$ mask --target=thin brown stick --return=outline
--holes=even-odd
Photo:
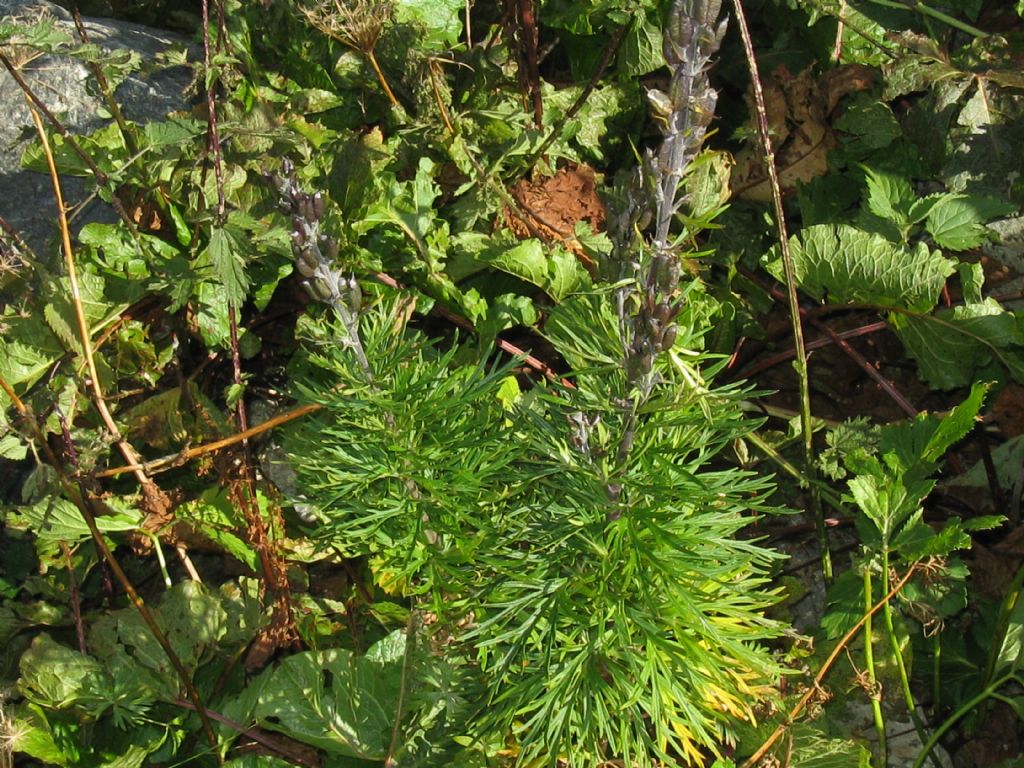
[[[143,463],[107,469],[93,474],[95,478],[113,477],[140,469],[153,474],[183,465],[191,460],[239,443],[313,412],[320,410],[322,406],[318,404],[307,404],[271,418],[238,434],[193,448],[189,448],[173,455]]]
[[[74,569],[71,557],[71,551],[66,541],[60,541],[59,543],[68,574],[69,584],[69,600],[76,632],[79,650],[83,655],[89,653],[86,641],[81,609],[79,584]]]
[[[58,221],[60,228],[66,269],[70,287],[79,339],[88,373],[88,385],[92,392],[92,400],[107,429],[113,437],[126,462],[133,465],[138,463],[139,455],[123,437],[106,404],[101,387],[99,375],[92,349],[91,334],[84,312],[74,256],[59,176],[49,142],[39,114],[30,102],[29,108],[46,157],[57,206]],[[142,470],[137,470],[134,474],[141,485],[152,494],[162,495]]]
[[[213,710],[206,710],[210,718],[221,724],[263,746],[277,755],[295,764],[309,768],[320,768],[319,762],[309,758],[297,751],[288,748],[277,739],[270,738],[257,729],[247,727]],[[175,699],[172,704],[195,711],[195,707],[192,702],[181,699]]]
[[[842,637],[821,667],[805,693],[789,712],[785,721],[772,733],[752,756],[742,763],[741,768],[751,768],[762,759],[783,734],[787,732],[796,719],[819,690],[822,682],[841,653],[848,645],[868,620],[898,594],[919,568],[916,562],[884,597],[880,600]]]
[[[95,79],[104,103],[118,126],[130,155],[138,154],[139,149],[133,133],[102,69],[95,61],[87,60],[86,64]],[[90,41],[76,0],[71,0],[71,11],[75,27],[81,41],[88,45]]]
[[[809,481],[813,480],[817,474],[813,438],[813,422],[810,404],[810,385],[794,263],[790,249],[781,191],[762,86],[750,32],[741,0],[733,0],[736,15],[751,78],[756,110],[757,122],[771,188],[781,258],[783,263],[795,354],[795,366],[799,381],[801,426],[804,452],[804,470]],[[812,516],[818,523],[818,537],[822,555],[823,574],[827,583],[832,581],[832,566],[820,497],[814,482],[808,482],[808,490]]]

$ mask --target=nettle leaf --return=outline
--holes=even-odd
[[[894,455],[899,470],[909,470],[923,463],[926,471],[931,471],[951,447],[962,439],[974,428],[990,385],[983,383],[975,383],[966,399],[942,416],[922,413],[908,423],[902,422],[882,427],[879,434],[878,451],[884,455]]]
[[[995,375],[1000,365],[1018,380],[1024,380],[1024,332],[1018,319],[1004,309],[992,298],[983,302],[968,304],[926,315],[894,314],[890,316],[890,323],[910,354],[917,362],[920,376],[934,388],[946,390],[970,385],[980,372],[991,368],[990,374]]]
[[[154,148],[185,144],[189,143],[206,130],[206,123],[191,118],[177,117],[172,117],[165,121],[147,123],[143,128],[147,146]]]
[[[902,227],[908,223],[908,212],[918,199],[908,178],[892,172],[866,168],[867,193],[866,202],[870,211],[878,216],[891,221]]]
[[[262,727],[287,734],[291,738],[321,749],[331,755],[379,761],[386,758],[399,704],[403,660],[405,652],[405,632],[399,629],[377,643],[362,657],[344,649],[302,652],[288,657],[275,667],[265,671],[225,710],[232,719],[254,721]]]
[[[791,238],[790,246],[797,278],[801,288],[817,299],[835,302],[861,302],[906,308],[924,312],[933,307],[948,277],[955,269],[955,263],[922,243],[910,247],[894,244],[877,234],[868,233],[848,225],[815,225],[804,229],[800,235]],[[782,279],[782,265],[777,249],[770,251],[766,268],[778,279]]]
[[[964,196],[945,196],[937,204],[932,207],[925,222],[926,229],[939,245],[953,250],[964,250],[978,246],[987,239],[987,234],[977,213]]]
[[[929,210],[925,223],[925,227],[939,245],[954,250],[964,250],[977,247],[990,239],[990,233],[982,224],[998,216],[1008,214],[1016,210],[1014,206],[984,197],[948,194],[942,196]]]
[[[400,23],[412,23],[419,27],[423,34],[417,35],[417,47],[419,51],[445,50],[457,44],[462,33],[462,14],[465,10],[464,0],[403,0],[395,5],[395,20]]]
[[[242,242],[242,232],[239,228],[231,226],[213,226],[211,230],[205,254],[217,280],[223,287],[227,302],[237,308],[245,302],[248,286],[248,280],[245,273],[244,262],[241,255],[243,251]]]
[[[650,73],[665,65],[664,56],[662,52],[663,36],[661,29],[649,21],[644,14],[637,14],[623,40],[618,55],[618,68],[620,75],[627,77],[639,77]]]
[[[847,135],[845,142],[850,151],[865,155],[889,146],[902,135],[902,129],[891,109],[884,103],[864,97],[855,97],[837,121],[835,127]]]

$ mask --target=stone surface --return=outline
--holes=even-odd
[[[21,89],[5,69],[0,69],[0,142],[0,216],[17,229],[39,258],[48,262],[59,257],[54,196],[48,175],[21,169],[21,155],[36,135],[29,110]],[[101,101],[89,70],[81,61],[65,56],[42,55],[24,66],[23,77],[39,98],[74,134],[88,133],[107,122],[100,116]],[[116,98],[128,119],[142,123],[166,118],[167,113],[187,107],[186,90],[192,77],[188,67],[178,67],[146,75],[136,71],[116,89]],[[85,18],[85,26],[90,42],[108,50],[126,49],[138,52],[144,61],[152,61],[155,55],[171,46],[190,43],[188,39],[175,34],[115,20]],[[45,11],[60,21],[58,25],[77,41],[72,17],[65,9],[44,0],[0,0],[0,16],[32,19]],[[117,218],[111,207],[94,196],[74,218],[75,231],[89,221],[112,221]],[[87,200],[95,190],[86,178],[62,177],[65,202],[73,206]]]

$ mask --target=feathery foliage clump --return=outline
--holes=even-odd
[[[610,230],[615,244],[601,269],[605,280],[564,300],[550,312],[544,332],[571,370],[562,382],[533,383],[523,392],[511,373],[456,342],[443,352],[407,326],[408,309],[385,289],[369,305],[356,328],[343,301],[334,327],[309,326],[311,377],[305,397],[325,407],[318,418],[293,432],[291,448],[303,487],[320,506],[320,537],[350,554],[367,554],[381,587],[419,596],[444,632],[473,655],[490,693],[477,721],[478,733],[512,732],[521,763],[565,761],[575,767],[617,757],[636,767],[679,758],[691,764],[729,738],[731,722],[753,719],[753,707],[766,695],[777,668],[762,643],[779,631],[762,613],[776,599],[764,576],[774,555],[736,535],[765,505],[771,482],[715,461],[722,451],[751,428],[739,411],[740,388],[713,388],[714,360],[700,351],[707,320],[687,299],[702,292],[698,281],[683,282],[684,243],[695,234],[670,231],[682,205],[680,185],[700,148],[716,102],[705,73],[724,32],[717,2],[677,2],[666,30],[664,56],[674,70],[668,92],[651,95],[662,106],[662,148],[647,154],[633,179],[619,190],[623,203]],[[307,260],[306,234],[297,234],[296,253]],[[297,230],[311,230],[296,216]]]

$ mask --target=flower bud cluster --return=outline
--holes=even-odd
[[[321,191],[311,194],[299,189],[294,176],[294,167],[288,159],[283,162],[284,177],[269,175],[281,196],[280,205],[283,211],[291,216],[292,229],[290,234],[296,269],[303,279],[302,283],[311,297],[338,309],[343,308],[353,314],[358,313],[362,302],[361,289],[354,277],[345,275],[336,267],[339,248],[338,240],[322,233],[321,228],[325,210],[325,203]]]
[[[359,311],[362,305],[362,292],[354,276],[344,274],[338,265],[339,241],[321,231],[325,210],[325,202],[321,192],[307,193],[299,187],[295,178],[293,164],[287,158],[282,165],[283,176],[266,173],[280,195],[280,208],[291,217],[291,237],[296,269],[302,278],[302,284],[312,297],[331,306],[345,329],[345,337],[340,340],[343,345],[353,351],[367,381],[372,381],[374,377],[359,335]]]
[[[668,91],[650,90],[647,95],[664,139],[656,152],[648,150],[617,204],[610,207],[608,228],[614,247],[605,271],[608,277],[619,280],[617,309],[623,334],[626,374],[632,386],[640,385],[641,392],[649,392],[654,381],[652,373],[656,356],[672,347],[678,334],[674,321],[683,305],[677,295],[681,273],[680,258],[670,240],[671,225],[684,199],[678,195],[680,182],[688,166],[700,150],[717,101],[717,93],[710,87],[707,71],[725,33],[726,21],[717,22],[722,0],[677,0],[672,7],[665,28],[663,52],[672,73]],[[643,235],[648,226],[653,228],[649,241]]]

